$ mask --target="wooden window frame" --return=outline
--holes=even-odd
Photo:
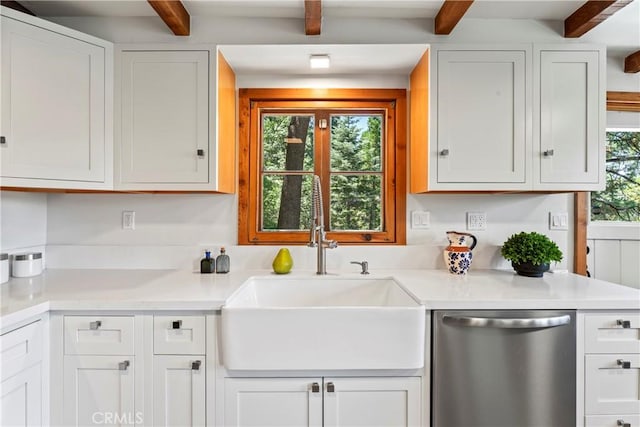
[[[406,89],[239,89],[239,127],[238,236],[238,244],[246,245],[305,244],[309,239],[309,231],[260,231],[260,191],[259,172],[261,154],[259,144],[252,144],[251,141],[258,141],[260,115],[257,106],[262,103],[277,107],[279,101],[284,106],[292,101],[316,102],[320,108],[344,108],[349,101],[363,101],[394,106],[387,113],[384,171],[384,183],[385,211],[383,221],[386,229],[380,232],[369,231],[351,232],[327,232],[328,238],[337,240],[342,244],[406,245],[406,140],[407,125],[406,118]],[[323,179],[323,194],[325,198],[325,217],[328,218],[328,200],[329,180]],[[323,175],[329,171],[321,171]]]

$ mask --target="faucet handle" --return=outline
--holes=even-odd
[[[357,261],[351,261],[351,264],[356,264],[361,266],[362,270],[360,274],[367,275],[365,274],[369,274],[368,267],[368,262],[366,261],[359,262]]]

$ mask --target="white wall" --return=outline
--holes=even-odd
[[[5,252],[10,254],[29,251],[43,251],[46,243],[47,225],[47,195],[43,193],[2,191],[0,195],[0,252]]]
[[[252,267],[267,268],[278,249],[271,247],[236,247],[237,219],[237,200],[235,196],[199,195],[50,194],[48,198],[47,237],[49,267],[77,267],[168,268],[195,266],[204,247],[216,250],[222,245],[228,245],[233,268]],[[359,19],[333,18],[324,20],[322,35],[318,37],[304,37],[302,19],[196,18],[192,20],[192,36],[175,38],[158,17],[136,18],[54,18],[56,22],[117,43],[225,44],[308,43],[427,43],[440,42],[463,43],[545,42],[580,43],[580,40],[567,40],[561,37],[562,23],[522,20],[464,20],[450,37],[434,36],[431,19]],[[557,242],[566,256],[559,268],[570,266],[572,257],[572,230],[549,232],[548,227],[548,212],[568,212],[572,218],[572,196],[567,194],[543,195],[409,195],[407,217],[414,209],[431,211],[432,225],[428,230],[408,230],[408,245],[403,247],[372,247],[350,246],[328,251],[328,269],[350,269],[349,260],[368,259],[372,268],[444,268],[441,252],[446,245],[445,231],[452,229],[463,231],[466,211],[483,211],[487,213],[488,229],[477,234],[480,241],[472,268],[507,267],[498,254],[498,246],[513,233],[528,229],[543,232]],[[297,268],[313,268],[315,250],[300,246],[291,249]],[[136,229],[128,232],[121,229],[122,210],[136,210]],[[389,86],[395,86],[401,81],[395,81]]]

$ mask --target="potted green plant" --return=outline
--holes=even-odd
[[[542,277],[543,273],[549,270],[549,263],[552,261],[558,262],[562,260],[563,255],[556,243],[551,240],[545,235],[535,232],[521,232],[510,236],[504,243],[501,250],[501,254],[505,259],[510,260],[515,271],[520,275],[530,277]]]

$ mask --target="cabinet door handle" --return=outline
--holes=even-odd
[[[439,152],[439,154],[442,156],[448,156],[449,154],[449,149],[444,149]]]
[[[4,144],[2,145],[6,144],[6,140],[5,136],[0,136],[0,144]]]
[[[313,382],[311,386],[311,391],[314,393],[318,393],[320,391],[320,387],[318,382]]]
[[[622,359],[618,359],[617,362],[617,364],[619,367],[620,365],[622,369],[630,369],[631,367],[631,363],[630,361],[626,361]]]
[[[201,365],[201,361],[199,360],[197,360],[192,362],[191,367],[192,370],[196,370],[196,371],[200,370]]]
[[[182,324],[182,320],[175,320],[177,321],[172,321],[172,329],[181,329]]]
[[[631,427],[631,425],[630,423],[626,423],[624,420],[620,419],[618,419],[617,422],[617,426],[624,427]]]
[[[202,149],[197,149],[197,156],[200,157],[204,157],[205,153],[206,152]]]
[[[125,360],[125,361],[119,363],[118,365],[118,369],[122,371],[123,371],[127,370],[130,365],[130,361],[129,360]]]
[[[617,319],[616,323],[618,326],[622,326],[622,328],[630,328],[630,323],[632,323],[628,320]]]
[[[96,321],[90,322],[90,326],[89,324],[90,330],[95,330],[99,329],[102,325],[102,322],[100,320]]]
[[[543,153],[544,156],[546,157],[550,157],[554,155],[554,150],[552,149],[548,150],[545,150]]]
[[[335,387],[333,383],[332,382],[328,382],[327,385],[327,391],[328,393],[332,393],[335,392]]]

